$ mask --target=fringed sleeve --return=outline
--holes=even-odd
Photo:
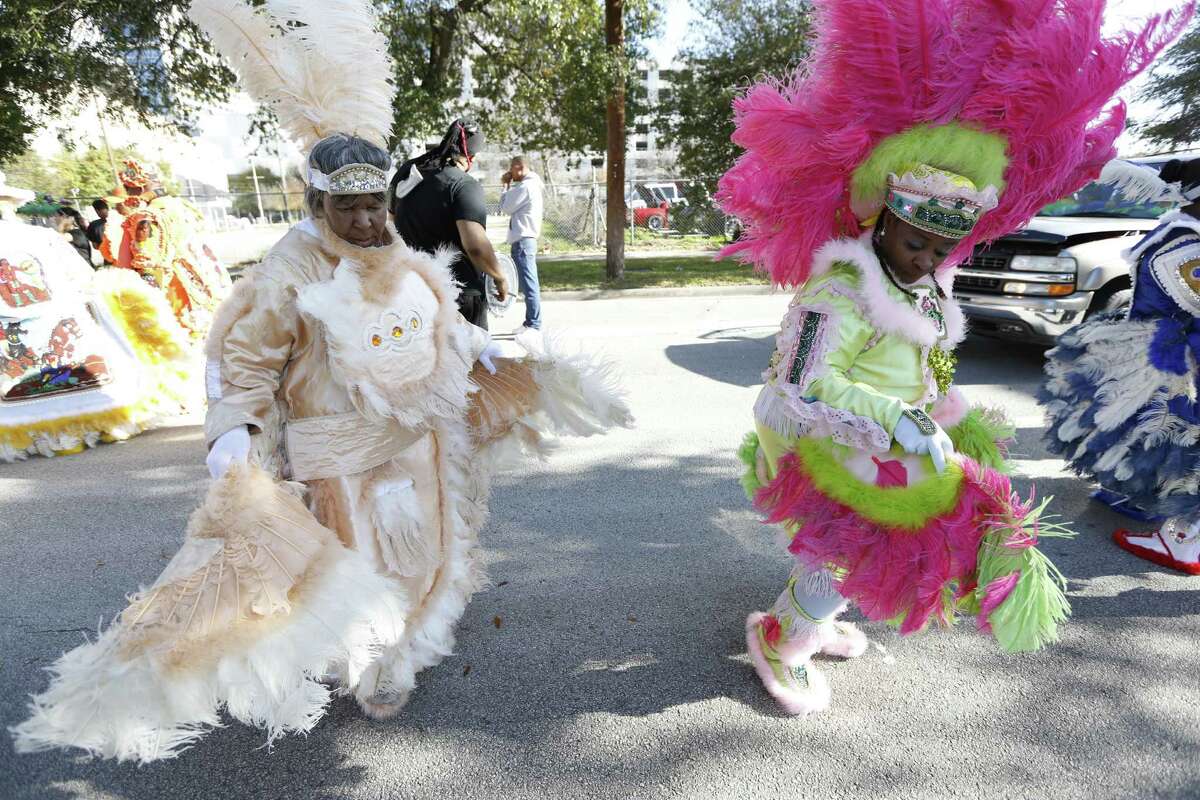
[[[863,383],[852,380],[847,374],[862,351],[868,347],[875,333],[837,279],[818,282],[812,289],[798,295],[784,320],[770,366],[764,375],[766,383],[755,406],[756,420],[783,436],[829,436],[839,443],[869,451],[885,451],[891,446],[891,433],[903,410],[904,402]]]

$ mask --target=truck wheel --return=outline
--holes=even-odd
[[[662,230],[664,226],[664,221],[662,216],[656,215],[648,218],[646,222],[647,226],[651,231],[658,232]]]
[[[1124,312],[1132,304],[1133,292],[1131,288],[1118,285],[1111,287],[1106,287],[1097,294],[1089,309],[1085,319],[1089,319],[1100,313],[1113,312]]]

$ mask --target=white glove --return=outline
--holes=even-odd
[[[933,430],[932,434],[924,432],[918,424],[905,413],[896,425],[893,434],[895,440],[908,454],[927,455],[932,459],[935,469],[939,474],[944,472],[947,460],[956,453],[951,439],[936,422],[926,417]]]
[[[248,429],[244,424],[228,431],[217,438],[214,442],[206,459],[206,464],[212,478],[217,479],[224,475],[233,463],[247,464],[251,441]]]
[[[518,359],[523,358],[527,355],[527,351],[515,342],[489,340],[488,344],[477,359],[491,375],[496,373],[496,367],[492,359],[499,358]]]

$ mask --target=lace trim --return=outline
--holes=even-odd
[[[888,452],[891,446],[891,437],[879,423],[872,419],[830,406],[818,400],[805,399],[799,387],[792,384],[769,385],[764,386],[755,405],[755,419],[785,438],[810,437],[815,438],[828,437],[839,444],[868,452]]]

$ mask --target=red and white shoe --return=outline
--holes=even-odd
[[[1192,575],[1200,575],[1200,520],[1178,517],[1166,520],[1157,532],[1135,533],[1122,529],[1114,532],[1113,539],[1122,549],[1156,564]]]
[[[746,622],[746,641],[748,650],[757,673],[768,691],[790,715],[803,716],[825,710],[830,705],[831,693],[824,675],[814,668],[807,656],[801,659],[788,659],[793,663],[785,663],[776,648],[779,636],[779,623],[771,615],[756,612],[749,615]]]

